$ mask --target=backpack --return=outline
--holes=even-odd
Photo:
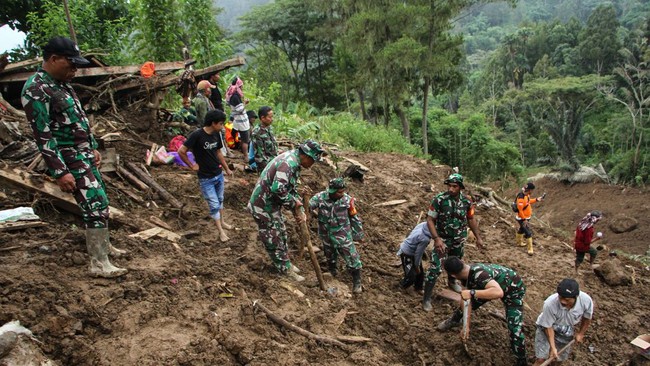
[[[520,192],[515,198],[515,199],[511,204],[511,208],[513,212],[517,213],[519,212],[517,202],[519,194],[521,194]],[[529,206],[527,205],[523,207],[525,208],[524,209]]]

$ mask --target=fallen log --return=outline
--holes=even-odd
[[[471,186],[489,199],[496,203],[500,203],[509,207],[511,203],[497,195],[494,191],[490,188],[474,185]]]
[[[161,186],[151,177],[135,164],[132,162],[128,162],[127,165],[132,172],[140,179],[143,181],[150,187],[156,191],[168,202],[174,207],[180,209],[183,207],[183,204]]]
[[[117,173],[123,178],[140,190],[145,191],[149,191],[150,187],[139,179],[134,175],[127,170],[120,166],[118,166],[117,169]]]
[[[326,336],[320,335],[315,334],[295,325],[290,323],[284,319],[278,316],[273,313],[259,302],[259,300],[253,301],[253,307],[258,309],[265,313],[267,317],[277,324],[280,325],[309,339],[315,340],[315,341],[326,344],[335,345],[343,349],[347,350],[348,346],[336,339],[331,338]]]

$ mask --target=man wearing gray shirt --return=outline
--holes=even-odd
[[[534,365],[540,365],[547,359],[556,359],[561,362],[567,359],[571,351],[570,347],[564,352],[558,355],[558,351],[574,339],[578,344],[583,342],[585,333],[592,320],[594,305],[590,295],[580,291],[578,282],[573,279],[566,278],[561,281],[557,288],[557,293],[550,296],[545,300],[542,312],[536,321],[537,327],[535,339],[535,347],[536,361]],[[577,333],[574,329],[578,326]]]
[[[402,243],[398,253],[400,257],[404,273],[404,277],[400,282],[401,288],[405,289],[413,285],[416,292],[420,292],[423,288],[424,274],[422,263],[423,254],[431,239],[432,239],[426,221],[416,226]]]

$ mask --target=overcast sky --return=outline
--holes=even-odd
[[[21,45],[25,39],[25,35],[24,33],[12,30],[8,25],[0,27],[0,54],[10,50]]]

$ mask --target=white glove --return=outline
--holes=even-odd
[[[601,232],[597,232],[596,236],[599,238],[602,238],[603,237],[603,233]]]

